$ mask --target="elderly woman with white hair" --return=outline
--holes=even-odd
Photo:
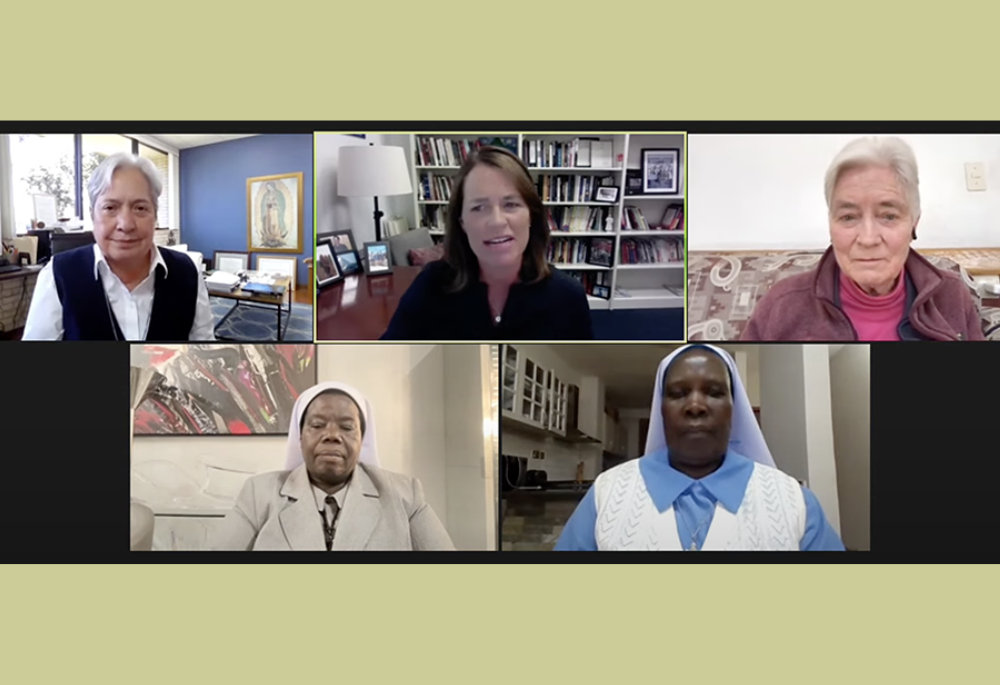
[[[939,270],[910,247],[921,215],[917,161],[911,148],[899,138],[861,138],[848,144],[834,159],[825,178],[831,244],[814,270],[784,279],[775,284],[757,305],[740,339],[754,341],[821,341],[984,340],[978,312],[970,290],[957,275]]]
[[[217,534],[213,547],[221,551],[286,551],[455,550],[450,537],[424,496],[419,480],[379,468],[374,417],[370,403],[358,390],[342,383],[328,382],[316,385],[300,395],[295,404],[288,437],[285,470],[261,474],[248,479]]]
[[[142,157],[119,152],[106,158],[93,172],[88,187],[95,244],[56,254],[39,275],[22,338],[26,340],[117,340],[170,342],[214,340],[214,323],[207,288],[192,260],[188,256],[154,245],[158,200],[163,186],[154,164]]]

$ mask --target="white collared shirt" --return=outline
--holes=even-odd
[[[162,264],[166,278],[168,269],[158,248],[154,246],[148,276],[130,292],[124,284],[111,270],[99,247],[96,243],[93,247],[95,260],[94,269],[94,279],[100,279],[114,315],[126,339],[132,341],[144,341],[150,321],[155,289],[155,269]],[[62,305],[57,290],[52,269],[54,261],[50,261],[39,274],[21,340],[61,340],[64,334]],[[214,341],[214,317],[212,313],[206,284],[199,274],[198,296],[194,321],[189,336],[189,340]]]

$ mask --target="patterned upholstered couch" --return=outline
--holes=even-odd
[[[690,340],[737,340],[744,329],[756,304],[774,283],[785,277],[813,269],[822,257],[823,250],[811,251],[731,252],[689,252],[688,259],[688,335]],[[979,307],[984,334],[991,340],[1000,340],[1000,309],[982,306],[972,279],[958,263],[946,257],[934,255],[923,255],[938,268],[960,274],[969,287],[971,295]]]

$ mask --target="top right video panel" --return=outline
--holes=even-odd
[[[1000,135],[704,135],[690,134],[688,162],[689,243],[687,282],[689,340],[820,341],[1000,340],[1000,237],[994,220],[1000,213]]]

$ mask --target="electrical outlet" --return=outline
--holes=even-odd
[[[986,183],[984,165],[983,163],[965,163],[965,170],[967,189],[970,191],[981,191],[986,190]]]

